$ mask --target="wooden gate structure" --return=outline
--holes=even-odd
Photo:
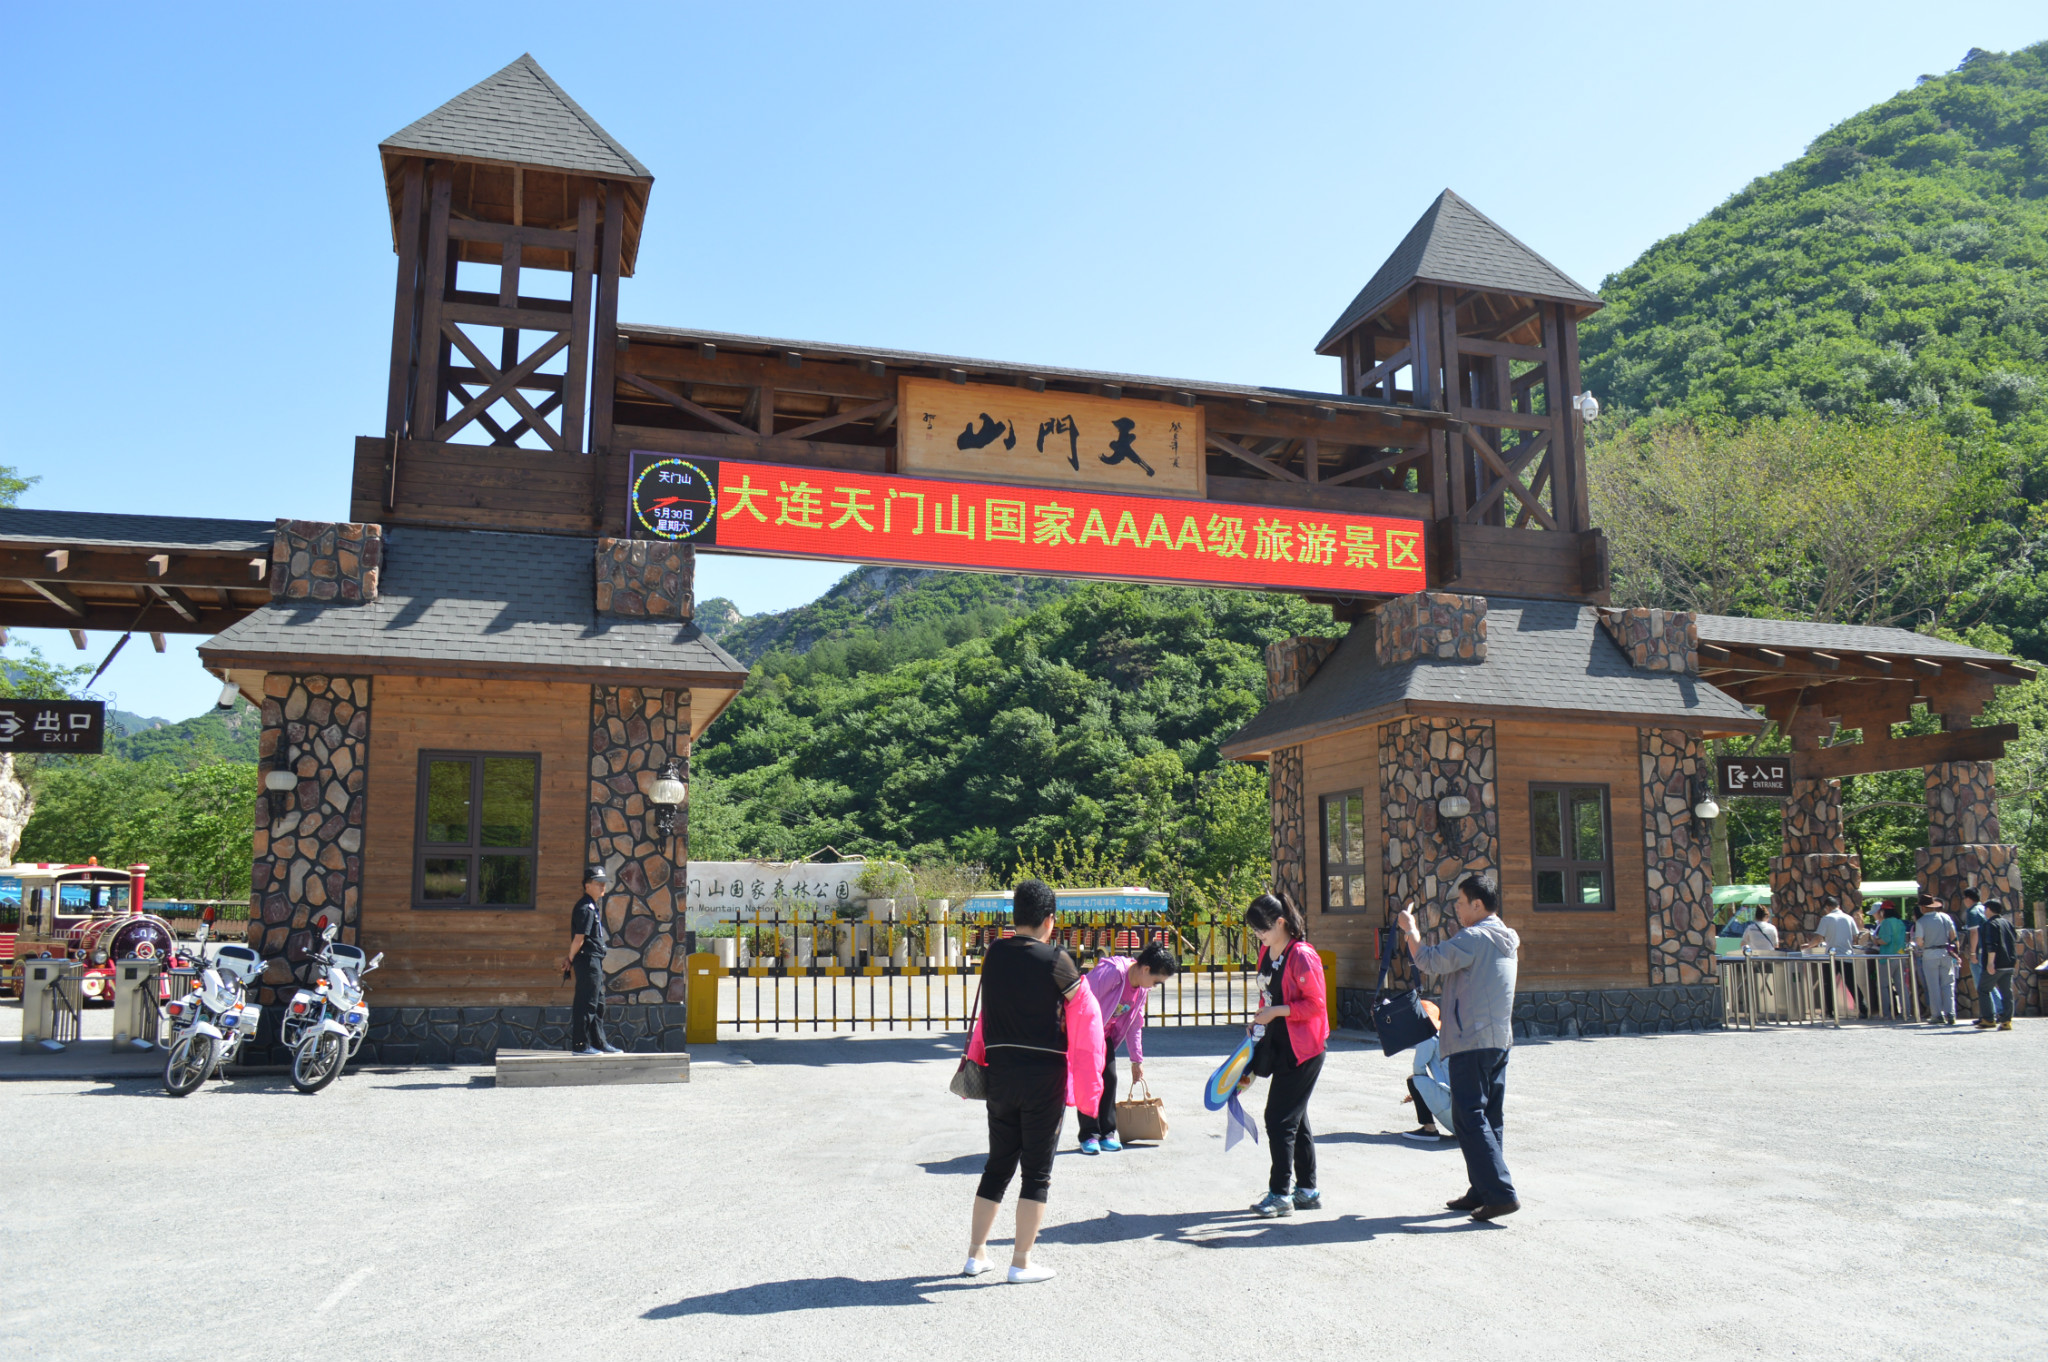
[[[272,958],[271,989],[288,988],[321,916],[386,955],[370,1052],[385,1059],[468,1058],[567,1038],[557,954],[585,863],[610,872],[608,988],[635,1049],[682,1045],[685,822],[658,799],[687,788],[689,748],[747,677],[693,622],[695,553],[729,551],[1291,591],[1331,605],[1347,636],[1273,643],[1265,710],[1223,749],[1270,767],[1276,883],[1303,900],[1356,1020],[1375,966],[1373,928],[1409,897],[1440,908],[1461,875],[1492,873],[1527,944],[1521,1024],[1586,1030],[1712,1023],[1716,1018],[1705,829],[1693,816],[1705,737],[1785,727],[1801,769],[1776,882],[1789,928],[1852,870],[1840,839],[1839,774],[1920,765],[1935,837],[1922,869],[1943,890],[1978,883],[2017,899],[2016,851],[1999,840],[1991,764],[2009,733],[1973,726],[1992,688],[2032,675],[2010,659],[1904,632],[1609,609],[1606,544],[1588,515],[1576,326],[1600,301],[1454,192],[1433,202],[1316,346],[1342,375],[1332,393],[1093,371],[620,322],[621,281],[633,273],[655,177],[525,55],[380,144],[396,272],[389,361],[363,367],[386,392],[384,428],[356,438],[346,518],[234,522],[97,512],[0,510],[0,625],[199,633],[202,660],[264,709],[250,940]],[[1888,725],[1922,703],[1943,717],[1939,736],[1889,741]],[[1866,731],[1861,749],[1821,745],[1835,727]]]

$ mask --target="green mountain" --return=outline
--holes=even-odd
[[[773,653],[803,656],[823,644],[841,644],[835,657],[854,670],[877,671],[915,657],[928,657],[968,638],[984,636],[1018,614],[1073,591],[1078,584],[1065,580],[865,565],[855,569],[814,602],[786,611],[745,616],[726,598],[712,598],[697,606],[697,624],[743,663],[751,666]]]
[[[110,711],[106,752],[121,759],[138,762],[161,758],[180,768],[196,767],[215,760],[254,763],[257,757],[262,714],[245,700],[239,700],[231,711],[214,710],[176,723],[144,718],[121,711]]]
[[[1794,162],[1759,178],[1691,227],[1658,243],[1600,287],[1606,306],[1582,330],[1586,385],[1605,401],[1641,411],[1659,408],[1741,417],[1809,410],[1866,416],[1938,411],[1953,432],[1993,432],[2038,467],[2048,443],[2048,167],[2048,42],[2008,55],[1973,50],[1954,72],[1930,79],[1827,130]]]
[[[992,630],[916,660],[868,669],[863,657],[887,659],[964,617],[934,615],[964,583],[935,573],[879,624],[838,623],[839,633],[802,654],[771,653],[733,705],[712,725],[693,753],[692,854],[709,860],[739,854],[798,856],[822,847],[999,862],[1060,841],[1100,848],[1132,865],[1173,863],[1189,873],[1222,874],[1263,847],[1266,817],[1263,771],[1219,760],[1216,745],[1264,704],[1263,645],[1287,634],[1332,632],[1329,610],[1280,594],[1101,584],[1061,585],[1054,598]],[[981,578],[969,595],[1004,579]]]

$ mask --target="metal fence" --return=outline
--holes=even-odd
[[[1839,1027],[1844,1017],[1882,1022],[1919,1022],[1924,1016],[1912,955],[1854,955],[1843,957],[1774,954],[1720,957],[1716,962],[1722,986],[1726,1024],[1754,1028],[1765,1025],[1822,1025]]]
[[[732,935],[699,942],[720,957],[718,1024],[739,1032],[857,1030],[961,1030],[968,1024],[983,955],[989,945],[1012,931],[1006,916],[953,913],[943,920],[924,922],[858,922],[766,916],[739,921]],[[1174,976],[1152,990],[1146,1011],[1148,1025],[1216,1025],[1246,1022],[1257,1008],[1256,945],[1238,918],[1221,916],[1182,926],[1159,918],[1127,918],[1104,914],[1062,914],[1053,940],[1072,953],[1085,971],[1107,954],[1132,955],[1153,941],[1166,945],[1180,965]]]

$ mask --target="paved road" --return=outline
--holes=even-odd
[[[2025,1021],[2010,1035],[1876,1029],[1563,1041],[1518,1048],[1510,1070],[1510,1154],[1528,1209],[1486,1228],[1434,1210],[1464,1187],[1457,1153],[1399,1141],[1402,1064],[1342,1039],[1314,1104],[1328,1212],[1260,1223],[1242,1210],[1263,1189],[1263,1149],[1221,1150],[1220,1119],[1199,1111],[1198,1084],[1226,1043],[1220,1032],[1159,1035],[1154,1070],[1175,1126],[1164,1147],[1058,1162],[1042,1259],[1062,1274],[1046,1286],[975,1285],[956,1278],[980,1151],[979,1110],[944,1094],[951,1058],[941,1039],[748,1040],[701,1051],[688,1087],[496,1090],[481,1069],[362,1072],[309,1099],[276,1078],[241,1079],[174,1102],[149,1083],[17,1082],[0,1086],[0,1142],[11,1162],[0,1204],[0,1357],[379,1358],[1184,1358],[1188,1357],[1935,1358],[2048,1356],[2039,1286],[2048,1276],[2042,1168],[2048,1024]]]

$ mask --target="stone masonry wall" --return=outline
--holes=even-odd
[[[1655,985],[1687,985],[1717,982],[1713,944],[1712,881],[1708,835],[1692,814],[1693,786],[1703,778],[1704,764],[1697,734],[1677,729],[1639,729],[1650,980]]]
[[[1297,693],[1302,689],[1334,651],[1341,640],[1332,638],[1298,636],[1274,641],[1266,646],[1265,657],[1267,672],[1267,699],[1269,703]]]
[[[610,878],[604,909],[611,945],[605,960],[608,1000],[625,1004],[683,1003],[687,976],[683,969],[684,891],[683,867],[687,860],[687,815],[679,805],[674,836],[665,839],[656,829],[657,806],[647,797],[654,781],[672,760],[687,786],[689,695],[688,691],[592,686],[589,771],[588,862],[604,865]]]
[[[1797,779],[1782,806],[1783,853],[1769,862],[1769,878],[1773,895],[1771,912],[1785,946],[1798,945],[1790,936],[1813,933],[1826,910],[1824,898],[1832,894],[1848,909],[1860,902],[1861,859],[1848,853],[1842,820],[1840,781]]]
[[[689,620],[693,617],[694,550],[691,546],[663,541],[598,538],[595,551],[595,604],[597,612],[627,617]]]
[[[383,528],[378,524],[318,522],[278,518],[273,543],[269,581],[273,601],[361,603],[377,599],[383,552]]]
[[[1601,611],[1600,621],[1635,668],[1647,671],[1695,675],[1699,673],[1696,615],[1690,612],[1638,607],[1624,610]]]
[[[1396,666],[1421,658],[1477,663],[1486,659],[1487,598],[1440,592],[1417,592],[1392,599],[1379,608],[1376,615],[1375,654],[1380,667]]]
[[[1303,751],[1299,746],[1274,750],[1268,764],[1273,869],[1272,880],[1274,890],[1286,892],[1306,913],[1305,810]]]
[[[359,925],[366,772],[372,692],[371,679],[272,673],[266,677],[259,750],[261,768],[291,770],[299,779],[289,792],[260,788],[256,800],[249,944],[268,957],[285,957],[296,967],[313,937],[312,923],[325,913],[342,928],[340,940],[355,943]],[[265,1006],[277,1000],[277,989],[291,989],[274,968],[266,977]]]
[[[499,1049],[566,1050],[571,1032],[571,1008],[564,1006],[452,1007],[372,1007],[360,1060],[384,1065],[491,1063]],[[628,1052],[685,1052],[686,1008],[680,1004],[608,1006],[606,1021],[607,1039]]]
[[[1454,885],[1468,873],[1499,874],[1500,852],[1494,728],[1491,723],[1411,716],[1380,727],[1379,776],[1383,825],[1385,901],[1393,913],[1412,900],[1417,904],[1417,921],[1425,941],[1436,942],[1459,930],[1449,901]],[[1471,816],[1454,823],[1439,817],[1437,800],[1461,790],[1472,804]]]
[[[1924,768],[1925,801],[1929,820],[1929,845],[1999,844],[2002,840],[1996,797],[1995,764],[1990,762],[1942,762]]]

